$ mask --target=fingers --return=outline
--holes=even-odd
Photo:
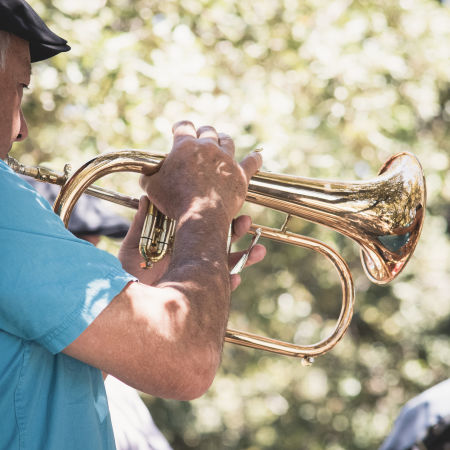
[[[250,216],[244,215],[242,215],[233,220],[232,225],[232,235],[231,242],[233,243],[237,240],[242,237],[247,233],[250,228],[252,222]]]
[[[241,278],[239,274],[235,274],[230,276],[230,285],[231,291],[233,291],[239,286],[241,282]]]
[[[193,139],[197,139],[197,133],[195,128],[191,121],[181,121],[173,124],[172,130],[174,138],[174,142],[186,139],[186,138]]]
[[[217,145],[219,142],[219,137],[217,132],[214,127],[210,126],[201,126],[197,131],[197,138],[200,139],[210,139],[216,143]]]
[[[240,165],[244,172],[246,176],[248,182],[250,182],[251,177],[261,168],[262,164],[262,157],[260,152],[254,151],[248,155],[241,161]]]
[[[218,135],[219,139],[219,144],[221,148],[231,155],[234,156],[235,152],[235,147],[233,139],[227,134],[223,133],[219,133]]]
[[[218,133],[213,127],[207,126],[203,126],[198,129],[197,132],[198,139],[205,142],[207,140],[213,143],[219,147],[223,151],[233,157],[234,157],[235,149],[234,143],[231,137],[224,133]]]
[[[263,260],[266,254],[266,249],[264,245],[260,244],[256,244],[252,249],[249,255],[249,257],[246,264],[246,267],[250,266],[254,264],[258,263]]]
[[[230,136],[224,133],[217,133],[214,127],[208,126],[201,126],[197,131],[197,135],[198,139],[204,140],[208,139],[219,146],[224,151],[234,157],[235,149],[234,142]]]
[[[250,253],[247,261],[245,266],[247,267],[257,263],[264,259],[266,252],[266,248],[260,244],[256,244],[252,249]],[[230,276],[231,290],[233,291],[238,287],[241,282],[241,276],[238,274],[234,274]],[[240,259],[244,252],[238,252],[230,254],[229,259],[229,267],[233,267]]]
[[[210,126],[202,126],[196,130],[196,129],[193,123],[189,121],[181,121],[174,124],[172,130],[175,142],[187,139],[192,139],[196,138],[203,141],[207,140],[217,145],[228,154],[234,156],[235,150],[235,146],[232,138],[228,134],[222,133],[218,133],[214,127]]]
[[[260,244],[256,244],[252,249],[249,254],[248,259],[244,267],[248,267],[257,263],[263,260],[266,254],[266,249],[264,245]],[[245,252],[241,251],[239,252],[234,252],[229,255],[229,267],[233,267],[240,259]]]
[[[139,207],[137,212],[124,239],[123,244],[128,247],[138,247],[142,229],[147,213],[149,205],[149,199],[144,194],[140,199],[139,203]]]

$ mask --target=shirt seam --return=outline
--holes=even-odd
[[[25,416],[26,415],[22,414],[24,399],[23,398],[22,387],[24,379],[25,370],[25,366],[29,355],[29,347],[27,343],[23,341],[22,362],[19,375],[19,378],[15,395],[15,411],[16,421],[18,429],[19,439],[19,450],[26,448],[25,442],[26,438],[26,423]]]

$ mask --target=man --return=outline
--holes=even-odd
[[[122,247],[119,261],[69,233],[40,196],[13,172],[3,161],[14,143],[27,137],[27,127],[21,108],[23,90],[30,82],[31,64],[69,49],[64,40],[53,34],[24,0],[0,0],[0,49],[2,65],[0,72],[0,253],[2,272],[0,279],[0,446],[7,449],[92,449],[115,448],[101,372],[109,373],[137,389],[161,397],[188,400],[202,395],[209,387],[219,366],[230,301],[230,291],[240,280],[228,275],[227,235],[230,223],[244,201],[249,180],[262,164],[260,155],[252,152],[239,165],[234,159],[234,144],[230,137],[210,127],[195,128],[190,122],[179,122],[173,126],[174,145],[157,174],[141,178],[141,185],[158,208],[177,221],[175,244],[167,270],[155,276],[154,271],[139,271],[140,256],[136,250],[145,208],[145,198]],[[235,221],[235,236],[239,236],[250,226],[246,217]],[[255,246],[249,262],[255,262],[263,257],[264,249]]]

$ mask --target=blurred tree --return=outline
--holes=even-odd
[[[135,147],[167,152],[170,146],[172,123],[185,117],[198,125],[208,123],[234,136],[240,157],[257,145],[263,145],[266,169],[305,176],[346,179],[371,177],[390,154],[406,150],[417,154],[427,175],[428,211],[422,239],[409,266],[394,284],[384,287],[370,285],[361,270],[356,245],[330,231],[303,222],[294,222],[294,229],[328,241],[343,253],[353,272],[357,289],[356,311],[349,334],[331,353],[317,360],[312,367],[304,367],[297,361],[226,345],[221,371],[206,397],[187,404],[145,397],[153,415],[176,449],[327,449],[331,450],[374,449],[380,444],[403,402],[447,376],[450,364],[449,326],[450,318],[449,249],[448,222],[450,215],[449,131],[450,113],[450,9],[433,0],[304,0],[261,0],[254,2],[191,0],[161,2],[145,0],[29,0],[33,7],[72,45],[72,52],[35,65],[32,89],[25,106],[32,137],[14,150],[23,161],[61,167],[66,160],[76,165],[104,150]],[[243,284],[233,297],[232,326],[290,340],[309,343],[322,334],[338,315],[340,293],[336,275],[322,260],[308,252],[268,243],[269,255],[263,263],[245,272]],[[255,220],[281,226],[280,216],[249,207]],[[124,177],[115,182],[127,194],[135,191],[135,180]]]

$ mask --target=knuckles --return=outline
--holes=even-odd
[[[206,134],[202,137],[196,138],[189,134],[175,136],[172,150],[165,159],[159,171],[152,175],[141,175],[139,183],[152,201],[157,205],[164,205],[165,212],[172,212],[171,216],[175,217],[189,203],[188,198],[197,196],[206,197],[208,193],[214,191],[221,197],[230,217],[234,216],[244,201],[247,190],[247,177],[244,170],[237,162],[230,151],[232,140],[228,135],[220,134],[220,139],[227,141],[226,147],[221,147],[218,138]],[[252,165],[258,166],[259,154]],[[212,129],[209,127],[202,127],[204,132]],[[183,122],[181,126],[187,126]]]

